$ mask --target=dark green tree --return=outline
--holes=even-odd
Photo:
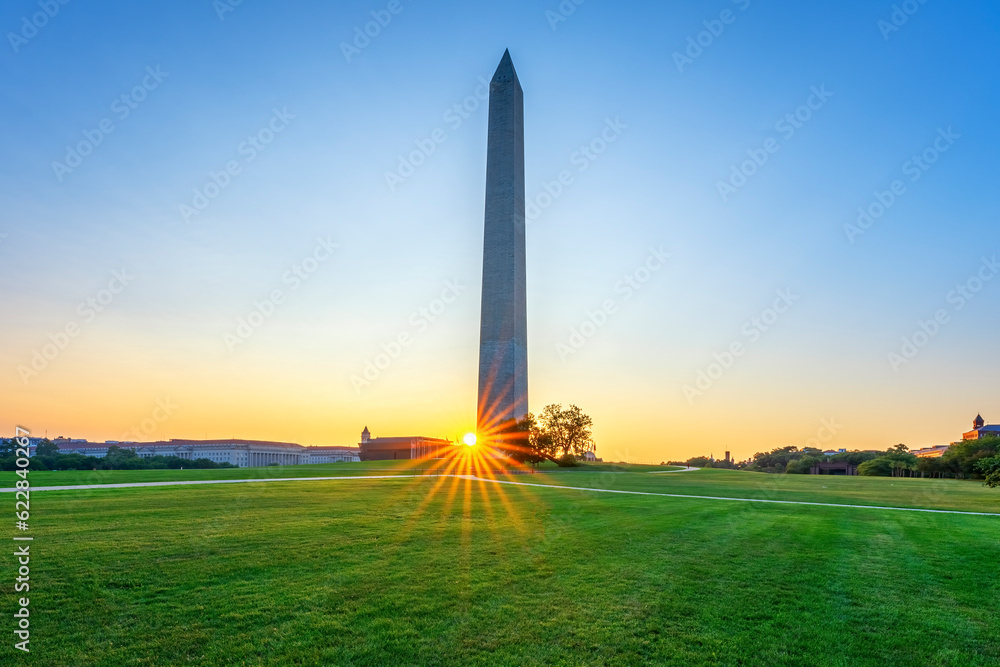
[[[60,453],[58,446],[46,439],[39,443],[36,448],[35,455],[38,456],[58,456]]]
[[[521,463],[536,465],[545,460],[551,460],[551,439],[541,428],[533,414],[528,413],[519,421],[512,421],[500,430],[497,439],[500,447],[512,458]]]
[[[983,458],[979,459],[975,465],[976,471],[984,476],[984,484],[989,487],[993,488],[1000,487],[1000,456],[995,457]]]
[[[786,465],[785,473],[790,474],[808,474],[813,466],[826,459],[825,457],[813,455],[808,455],[792,460]]]
[[[962,478],[980,476],[980,472],[976,467],[979,461],[1000,455],[1000,437],[990,437],[976,440],[967,440],[953,444],[941,457],[942,464],[957,477]]]

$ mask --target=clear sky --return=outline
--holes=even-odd
[[[0,430],[116,440],[138,427],[144,439],[238,437],[340,445],[356,443],[365,424],[377,435],[459,436],[475,424],[487,114],[481,87],[509,47],[525,94],[526,146],[530,406],[573,402],[594,417],[599,456],[652,462],[730,449],[737,457],[788,444],[852,448],[918,447],[957,440],[976,414],[1000,423],[998,229],[1000,8],[986,0],[883,2],[615,2],[277,1],[130,3],[11,0],[0,9],[4,160],[0,164],[0,292],[4,321],[0,336]]]

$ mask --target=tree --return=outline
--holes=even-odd
[[[574,455],[569,453],[566,453],[559,457],[555,462],[560,467],[578,467],[579,465]]]
[[[96,457],[91,457],[76,453],[66,454],[58,456],[58,469],[93,470],[99,461]]]
[[[789,462],[796,459],[801,458],[804,454],[795,446],[785,446],[766,453],[757,453],[754,457],[754,467],[758,469],[763,469],[769,472],[784,472]]]
[[[1000,456],[995,457],[983,458],[978,460],[975,467],[978,472],[984,475],[984,485],[993,488],[1000,487]]]
[[[494,438],[494,442],[510,457],[516,461],[523,463],[536,463],[543,459],[534,446],[534,439],[537,429],[536,419],[532,413],[527,413],[522,419],[509,421],[500,427]]]
[[[495,435],[494,440],[499,448],[517,462],[535,464],[548,459],[543,437],[533,413],[527,413],[520,421],[511,420],[501,427]]]
[[[107,450],[106,457],[124,459],[135,458],[138,456],[133,449],[126,448],[122,448],[117,445],[110,445]]]
[[[942,465],[955,474],[956,477],[971,477],[982,473],[976,467],[980,460],[991,458],[1000,455],[1000,438],[996,437],[974,440],[968,440],[953,444],[941,457]]]
[[[891,476],[896,477],[907,476],[907,472],[912,472],[919,469],[918,465],[919,459],[910,453],[905,445],[900,444],[891,448],[876,458],[868,460],[860,464],[858,468],[858,474],[868,476]]]
[[[0,439],[0,458],[12,457],[14,456],[17,445],[14,439]]]
[[[917,462],[917,471],[920,472],[921,476],[936,477],[944,475],[946,471],[940,457],[920,457]]]
[[[893,474],[892,461],[884,457],[880,457],[866,461],[859,465],[858,470],[858,475],[867,476],[890,476]]]
[[[790,474],[810,474],[811,468],[821,462],[821,457],[810,455],[789,461],[785,469],[785,473]]]
[[[572,404],[566,409],[562,409],[561,404],[550,404],[544,408],[539,418],[540,429],[548,439],[549,453],[553,455],[557,453],[579,455],[595,449],[595,444],[592,437],[592,419],[577,406]]]
[[[36,448],[35,455],[38,456],[58,456],[60,453],[58,446],[46,439],[39,443]]]
[[[847,462],[855,465],[859,465],[863,462],[877,458],[881,455],[877,452],[867,451],[851,451],[849,452],[842,452],[832,455],[826,459],[832,462]]]
[[[109,446],[106,454],[99,466],[102,469],[140,469],[144,467],[143,463],[133,449],[126,448],[122,448],[117,445]]]

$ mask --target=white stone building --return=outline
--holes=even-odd
[[[203,458],[218,463],[228,463],[240,467],[252,467],[272,465],[292,465],[360,461],[358,447],[321,446],[304,446],[292,443],[232,439],[214,440],[174,440],[139,443],[133,442],[107,441],[103,443],[57,438],[53,441],[64,454],[74,453],[103,458],[112,445],[125,449],[132,449],[140,458],[151,458],[157,456],[173,456],[191,460]]]

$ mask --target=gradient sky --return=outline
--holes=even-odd
[[[342,49],[389,1],[291,2],[248,0],[224,13],[210,0],[155,3],[69,2],[35,31],[23,28],[40,4],[16,0],[0,8],[4,159],[0,164],[0,278],[4,325],[0,333],[0,430],[113,440],[159,416],[150,438],[238,437],[333,445],[354,444],[365,424],[377,435],[459,436],[475,425],[487,112],[473,97],[509,46],[525,95],[527,192],[532,201],[566,170],[573,181],[527,227],[530,406],[573,402],[594,417],[599,456],[651,462],[731,449],[737,457],[814,438],[832,448],[920,447],[957,440],[976,414],[1000,423],[999,279],[988,281],[962,309],[952,291],[976,277],[999,246],[1000,8],[993,2],[929,0],[890,33],[893,2],[766,3],[753,0],[671,3],[586,1],[558,22],[559,2],[400,2],[401,11],[349,60]],[[898,179],[905,190],[853,244],[844,229]],[[198,215],[185,220],[180,208],[233,160],[240,171]],[[724,202],[717,184],[763,146],[780,147]],[[390,190],[385,174],[436,132],[441,141],[413,174]],[[248,339],[232,346],[239,322],[276,289],[284,300]],[[910,360],[893,368],[889,357],[941,310],[945,321]],[[114,127],[72,172],[52,167],[104,121]],[[366,387],[351,381],[402,333],[410,342]],[[559,348],[609,299],[615,310],[572,355]],[[792,133],[776,124],[811,99],[813,87],[833,93]],[[643,267],[653,248],[671,255],[631,296],[620,281]],[[245,141],[269,126],[276,111],[291,115],[252,161]],[[911,161],[950,129],[953,138],[915,182]],[[794,302],[763,332],[751,319],[766,317],[779,291],[790,291]],[[591,161],[578,151],[601,136],[610,119],[621,134]],[[718,32],[689,63],[676,63],[707,22]],[[735,342],[744,353],[722,372],[710,364]],[[145,80],[148,87],[125,118],[121,100]],[[699,396],[684,395],[702,371],[716,376]],[[311,263],[319,239],[339,245],[326,261]],[[123,269],[128,284],[113,296],[106,288]],[[441,309],[436,301],[450,283],[459,295]],[[296,287],[293,266],[316,269]],[[448,110],[465,102],[473,109],[463,118]],[[111,301],[98,314],[87,299]]]

